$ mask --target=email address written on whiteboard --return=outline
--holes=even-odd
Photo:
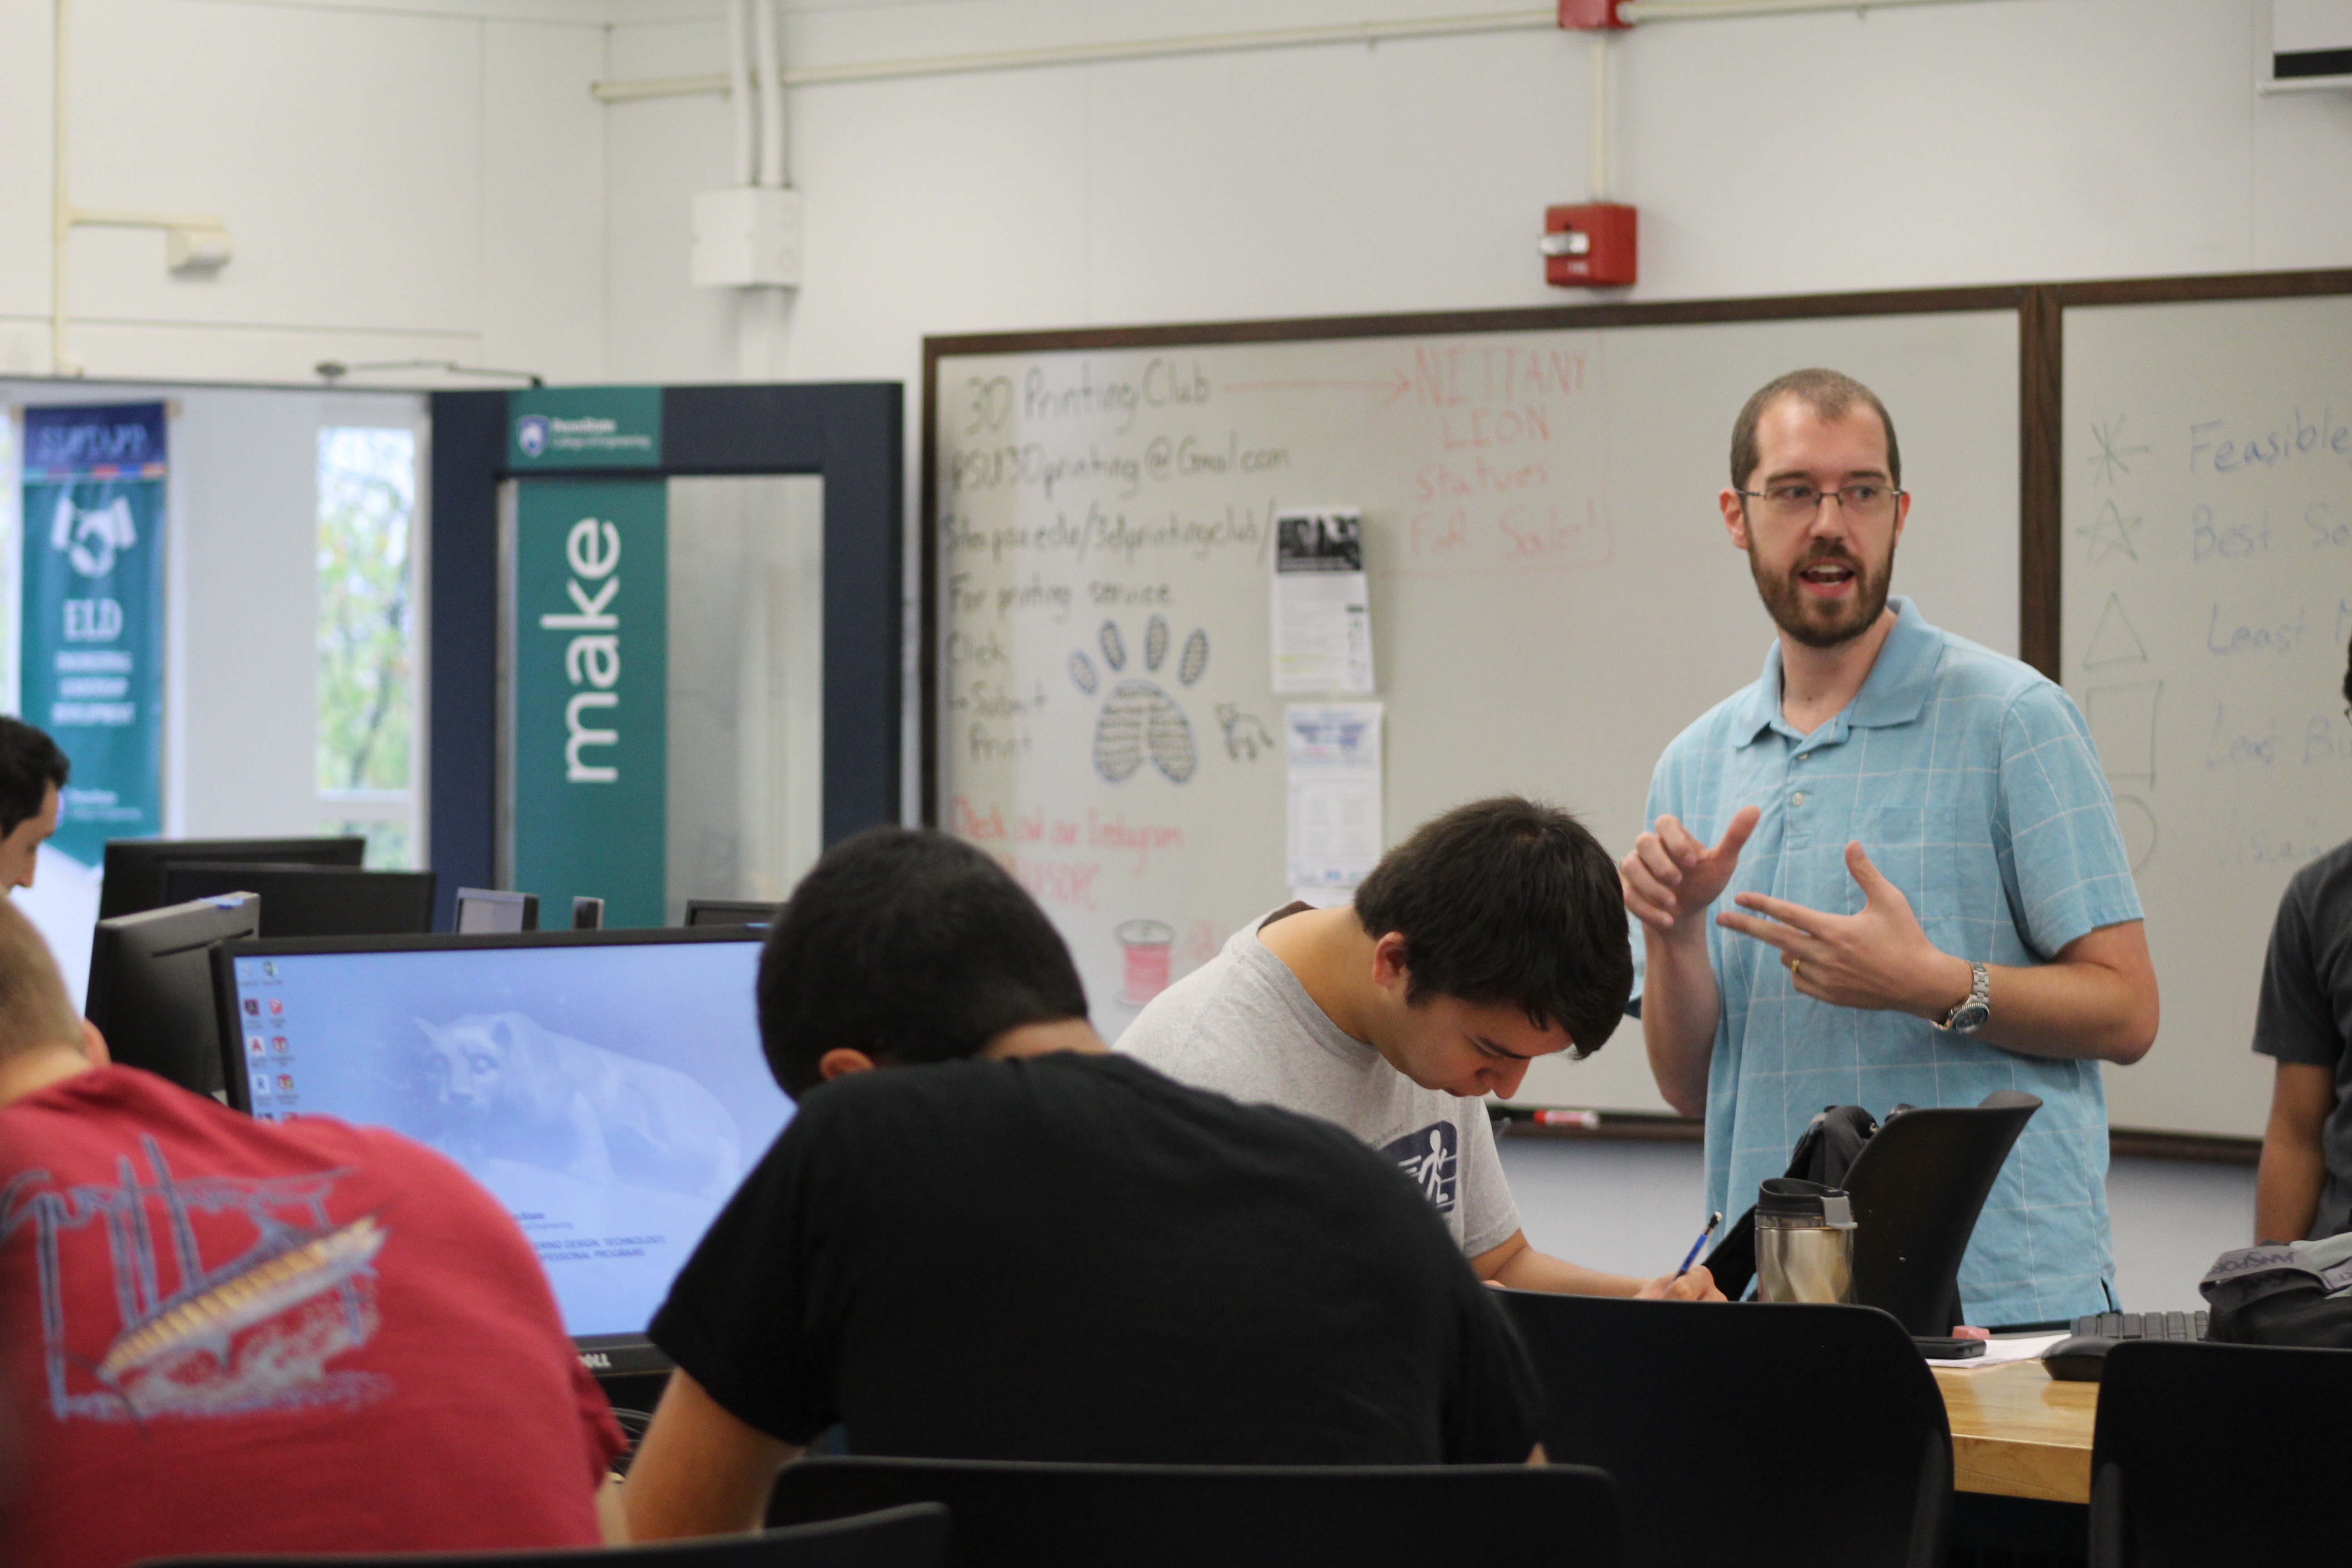
[[[1377,370],[1353,362],[1331,377],[1267,381],[1219,374],[1233,350],[1182,356],[1074,356],[1066,364],[952,379],[942,387],[942,542],[946,550],[1002,563],[1054,556],[1087,563],[1111,553],[1129,563],[1170,549],[1197,559],[1231,545],[1264,547],[1264,513],[1247,517],[1266,483],[1315,489],[1317,465],[1292,437],[1271,432],[1304,421],[1348,454],[1345,492],[1362,496],[1375,526],[1393,541],[1380,566],[1408,573],[1504,571],[1605,564],[1615,550],[1597,478],[1604,467],[1592,356],[1580,334],[1564,334],[1561,347],[1438,342],[1382,345]]]

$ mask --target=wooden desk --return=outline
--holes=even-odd
[[[1957,1489],[2084,1505],[2089,1502],[2092,1447],[2098,1384],[2053,1381],[2039,1362],[2029,1360],[1976,1373],[1931,1368],[1946,1404],[1953,1442],[1954,1482]]]

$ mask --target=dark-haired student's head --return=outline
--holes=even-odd
[[[1565,1050],[1589,1056],[1611,1037],[1632,993],[1633,968],[1624,907],[1613,860],[1587,829],[1567,812],[1517,797],[1498,797],[1457,807],[1425,824],[1388,853],[1357,890],[1355,914],[1375,944],[1374,979],[1387,999],[1375,1016],[1371,1043],[1391,1065],[1423,1086],[1465,1096],[1516,1093],[1530,1059]]]
[[[69,763],[64,753],[46,732],[19,720],[0,715],[0,892],[33,885],[38,847],[55,832],[58,818],[60,792],[68,776]]]
[[[967,843],[938,832],[882,826],[860,835],[828,852],[795,889],[765,944],[757,984],[761,1032],[772,1072],[795,1098],[832,1077],[866,1066],[904,1066],[974,1058],[1013,1030],[1085,1020],[1087,1005],[1082,984],[1063,941],[1039,907],[998,863]]]

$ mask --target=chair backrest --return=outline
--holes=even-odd
[[[1913,1335],[1944,1336],[1961,1320],[1956,1276],[1983,1205],[2019,1135],[2043,1102],[2020,1090],[1997,1090],[1976,1107],[1919,1108],[1891,1118],[1864,1145],[1844,1179],[1855,1215],[1854,1300],[1891,1314]]]
[[[950,1528],[949,1510],[934,1502],[920,1502],[757,1534],[612,1549],[595,1548],[564,1551],[294,1556],[199,1556],[152,1561],[140,1568],[941,1568],[947,1560]]]
[[[2105,1358],[2094,1438],[2089,1559],[2095,1568],[2172,1568],[2342,1562],[2347,1550],[2342,1501],[2346,1477],[2352,1474],[2352,1351],[2143,1341],[2120,1342]]]
[[[1130,1568],[1295,1568],[1318,1563],[1420,1568],[1433,1562],[1474,1561],[1482,1568],[1601,1568],[1623,1563],[1612,1484],[1608,1476],[1589,1468],[1552,1466],[1370,1467],[1236,1467],[1062,1464],[852,1458],[806,1459],[785,1468],[770,1500],[770,1523],[796,1522],[917,1500],[941,1501],[953,1514],[950,1568],[1049,1568],[1101,1563]]]
[[[1615,1477],[1629,1558],[1635,1564],[1738,1563],[1746,1567],[1906,1564],[1922,1568],[1939,1563],[1950,1510],[1950,1443],[1944,1405],[1926,1365],[1899,1323],[1875,1309],[1838,1306],[1658,1302],[1506,1290],[1501,1296],[1533,1359],[1548,1398],[1542,1441],[1552,1460],[1599,1467]]]

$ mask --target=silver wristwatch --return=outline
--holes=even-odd
[[[1938,1026],[1945,1031],[1962,1035],[1974,1034],[1990,1017],[1989,966],[1982,963],[1971,963],[1972,984],[1969,995],[1952,1009]]]

